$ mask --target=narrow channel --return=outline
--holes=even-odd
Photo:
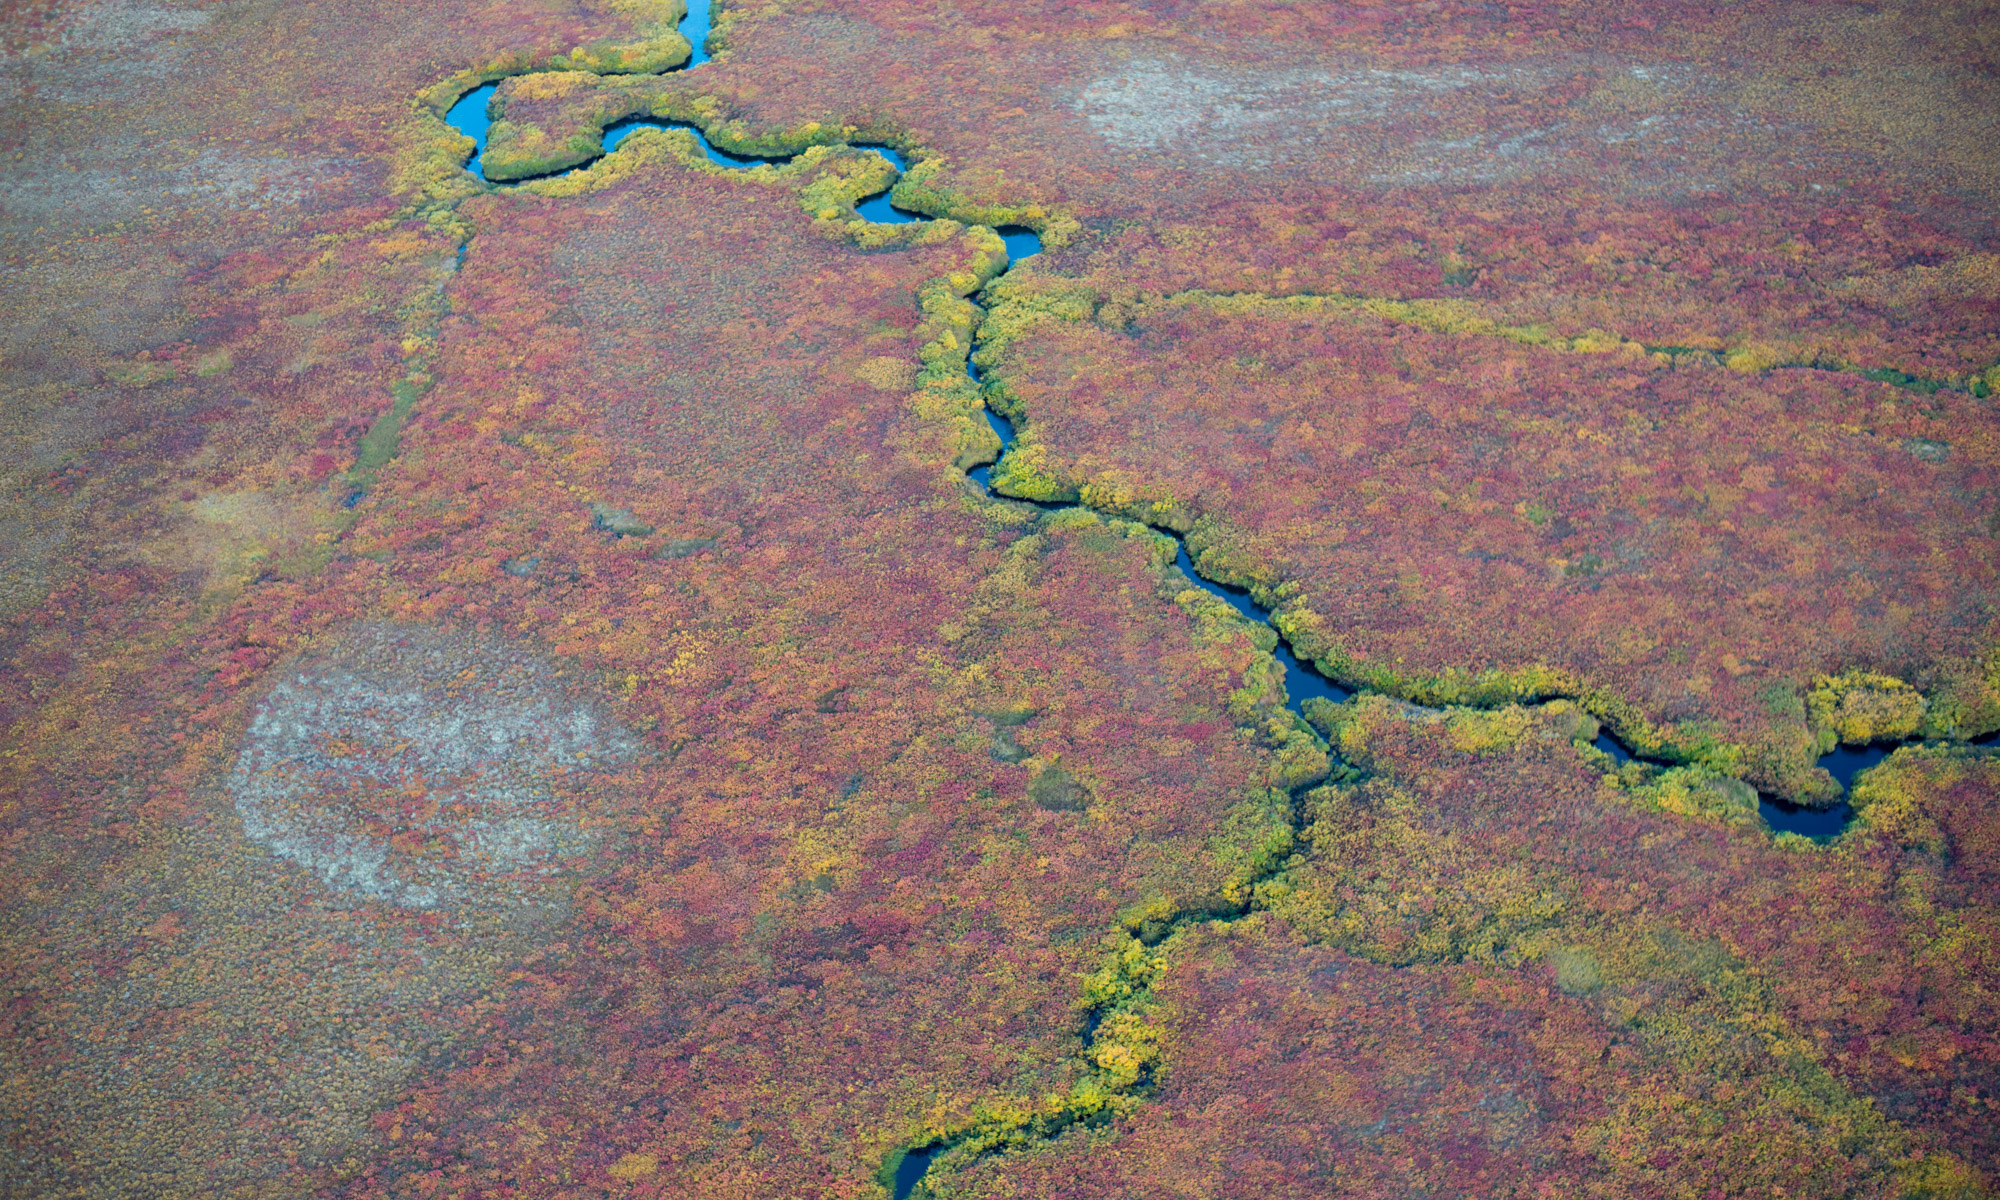
[[[1837,837],[1850,824],[1854,810],[1846,799],[1829,808],[1808,808],[1768,795],[1760,795],[1760,814],[1774,833],[1795,833],[1823,842]],[[698,125],[647,118],[629,118],[606,127],[600,147],[607,154],[638,129],[681,129],[692,135],[709,161],[732,171],[788,162],[795,156],[761,157],[738,154],[716,148]],[[1305,698],[1317,696],[1336,703],[1353,697],[1354,691],[1335,682],[1298,658],[1281,635],[1274,652],[1284,671],[1288,708],[1298,713]],[[485,181],[481,162],[491,124],[490,105],[498,83],[485,83],[467,92],[447,111],[446,122],[476,143],[466,169]],[[1178,568],[1197,586],[1230,604],[1247,619],[1270,625],[1270,613],[1246,591],[1205,578],[1197,570],[1181,535],[1163,530],[1176,539]],[[1881,763],[1894,746],[1839,747],[1819,760],[1850,796],[1856,775]],[[895,207],[890,188],[858,201],[856,211],[863,219],[882,224],[907,224],[929,219],[926,215]],[[685,27],[696,53],[679,71],[709,61],[705,43],[710,24],[709,0],[692,0]],[[1041,251],[1040,234],[1026,227],[1007,226],[998,228],[1009,254],[1009,269]],[[991,477],[997,462],[972,468],[967,474],[987,498],[1054,511],[1073,506],[1009,497],[993,491]],[[988,405],[983,413],[1000,441],[1003,457],[1017,437],[1013,423]],[[859,143],[854,147],[881,155],[900,175],[911,165],[903,151],[884,143]],[[1606,731],[1593,744],[1620,765],[1638,756]],[[968,354],[966,367],[969,377],[984,390],[980,373]]]
[[[684,130],[693,136],[710,163],[733,170],[788,163],[794,155],[766,157],[741,155],[715,148],[701,128],[689,123],[637,117],[617,122],[605,128],[600,144],[603,152],[613,152],[621,142],[639,129]],[[475,149],[465,168],[485,182],[481,163],[491,125],[490,103],[499,84],[485,83],[467,92],[446,113],[446,123],[475,142]],[[1288,708],[1297,714],[1304,700],[1314,696],[1340,703],[1355,693],[1334,682],[1297,657],[1281,635],[1274,652],[1284,671]],[[1176,539],[1178,566],[1191,582],[1230,604],[1248,620],[1270,625],[1270,611],[1257,603],[1247,591],[1206,579],[1197,570],[1181,534],[1162,530]],[[894,206],[890,188],[858,201],[855,211],[865,219],[882,224],[908,224],[931,218]],[[1025,226],[1001,226],[996,229],[1007,249],[1009,270],[1042,251],[1040,233]],[[968,474],[989,499],[1013,503],[1031,503],[1047,511],[1082,506],[1029,501],[994,492],[990,481],[995,463],[973,468]],[[898,180],[910,165],[904,152],[884,143],[857,143],[854,148],[879,154],[896,170]],[[1016,439],[1013,423],[988,405],[984,409],[987,421],[1001,441],[1003,457]],[[690,4],[691,17],[705,37],[708,19],[708,1]],[[979,370],[967,354],[966,368],[969,378],[984,390]],[[697,56],[689,65],[708,60],[698,41]],[[511,181],[510,186],[531,181]]]
[[[465,169],[486,183],[482,162],[492,121],[490,105],[499,85],[497,81],[478,85],[457,100],[446,113],[446,123],[475,143]],[[682,129],[692,134],[708,160],[727,169],[748,169],[764,163],[782,164],[792,157],[762,158],[739,155],[716,149],[699,126],[634,117],[606,127],[600,143],[603,153],[612,153],[623,140],[642,128]],[[908,1149],[898,1159],[889,1185],[894,1200],[910,1200],[943,1146],[931,1145]],[[693,45],[693,56],[676,71],[710,61],[705,43],[711,26],[709,0],[690,0],[680,29]],[[887,189],[856,204],[856,210],[864,219],[881,224],[908,224],[929,218],[893,206]],[[1042,251],[1040,235],[1030,228],[1009,226],[997,230],[1005,244],[1009,260],[1006,269]],[[867,143],[856,147],[882,155],[896,170],[898,180],[910,164],[903,152],[887,144]],[[989,423],[1001,440],[1003,454],[1015,437],[1013,426],[989,407],[983,410]],[[970,473],[985,495],[992,499],[989,465],[976,468]],[[967,353],[967,372],[977,385],[980,378]],[[459,248],[458,259],[462,267],[470,243]],[[1204,586],[1213,588],[1188,568],[1189,577]],[[1179,552],[1184,565],[1187,557],[1184,545]]]
[[[1805,808],[1771,796],[1760,796],[1760,812],[1774,833],[1793,833],[1821,842],[1831,841],[1844,831],[1855,815],[1851,799],[1858,775],[1883,763],[1904,742],[1860,746],[1840,746],[1817,759],[1819,766],[1829,771],[1842,789],[1843,797],[1836,805],[1822,809]]]
[[[714,148],[703,130],[691,124],[633,117],[606,127],[600,145],[607,154],[638,129],[682,129],[693,135],[709,162],[731,170],[789,162],[793,156],[762,158],[734,154]],[[465,168],[485,182],[481,161],[491,124],[490,104],[498,83],[486,83],[471,90],[448,110],[445,121],[476,144]],[[1338,703],[1354,695],[1301,662],[1281,637],[1274,652],[1284,671],[1287,707],[1297,713],[1305,699],[1315,695]],[[1205,579],[1196,569],[1182,536],[1165,530],[1176,542],[1176,564],[1189,581],[1229,604],[1248,620],[1269,624],[1271,614],[1245,591]],[[943,1146],[933,1145],[904,1151],[890,1181],[893,1200],[909,1200]],[[858,201],[855,211],[865,219],[881,224],[908,224],[931,218],[894,206],[889,188]],[[1003,273],[1042,252],[1040,233],[1024,226],[997,227],[1009,257]],[[995,463],[972,467],[967,475],[989,501],[1033,505],[1048,512],[1083,506],[1024,500],[995,493],[990,482]],[[1003,458],[1018,436],[1013,423],[987,403],[981,410],[1000,443]],[[898,180],[910,163],[898,148],[880,143],[861,143],[854,147],[881,155],[896,171]],[[968,348],[965,367],[969,379],[985,394],[986,386]],[[1084,1032],[1087,1046],[1094,1030]]]
[[[1798,805],[1760,793],[1759,812],[1773,833],[1795,833],[1823,842],[1837,837],[1850,824],[1854,811],[1847,800],[1822,810]],[[693,135],[708,161],[732,171],[789,162],[793,156],[761,157],[737,154],[714,147],[702,129],[690,123],[633,117],[607,126],[600,147],[607,154],[638,129],[681,129]],[[1284,670],[1288,708],[1297,713],[1307,698],[1316,696],[1338,704],[1356,694],[1298,658],[1281,634],[1273,653]],[[472,89],[452,106],[445,119],[455,130],[472,138],[476,148],[466,168],[484,181],[481,163],[491,123],[490,104],[498,85],[490,82]],[[1270,612],[1246,591],[1210,580],[1199,573],[1181,534],[1163,530],[1176,540],[1178,567],[1192,583],[1229,604],[1248,620],[1271,625]],[[1840,747],[1818,760],[1850,795],[1856,775],[1880,763],[1895,747]],[[857,201],[856,212],[865,219],[880,224],[907,224],[929,219],[926,215],[895,207],[890,188]],[[709,0],[692,0],[684,28],[696,50],[682,70],[708,61],[705,41],[710,25]],[[1026,227],[1006,226],[998,229],[1009,255],[1008,270],[1042,251],[1040,235]],[[1010,497],[993,490],[991,478],[997,462],[972,468],[967,474],[988,499],[1054,511],[1075,506]],[[1003,458],[1017,438],[1013,423],[989,405],[983,409],[986,420],[1000,440]],[[879,154],[896,170],[898,180],[910,164],[904,152],[886,143],[856,143],[855,148]],[[1593,744],[1620,765],[1639,757],[1607,731]],[[968,353],[966,368],[969,378],[984,391],[980,372]]]
[[[1820,843],[1832,842],[1846,830],[1855,815],[1850,799],[1858,776],[1881,763],[1897,748],[1897,744],[1855,747],[1841,746],[1819,757],[1816,764],[1829,772],[1842,789],[1843,799],[1828,808],[1805,807],[1764,792],[1758,793],[1759,813],[1773,834],[1794,833]],[[1660,766],[1673,766],[1671,762],[1640,756],[1607,731],[1594,738],[1593,745],[1620,766],[1634,760]]]
[[[1298,659],[1281,635],[1273,653],[1285,671],[1286,707],[1297,714],[1308,697],[1320,697],[1336,703],[1352,698],[1354,691],[1339,685]],[[1177,567],[1198,587],[1225,601],[1247,620],[1270,625],[1270,610],[1257,603],[1248,591],[1209,580],[1198,573],[1183,536],[1171,530],[1159,530],[1175,539]],[[997,462],[972,468],[968,474],[989,499],[1015,503],[1030,503],[1045,510],[1055,511],[1080,505],[1021,500],[993,491],[990,477]],[[1020,260],[1040,251],[1040,239],[1032,230],[1003,228],[1000,232],[1008,244],[1010,258],[1009,269]],[[1013,422],[987,405],[984,411],[987,422],[1000,439],[1002,459],[1017,439]],[[968,354],[967,375],[984,390],[981,374]]]

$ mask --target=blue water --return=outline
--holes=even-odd
[[[1001,226],[998,230],[1006,245],[1011,262],[1017,263],[1042,251],[1042,241],[1040,235],[1033,230],[1022,226]]]
[[[1178,542],[1176,564],[1198,586],[1228,603],[1247,619],[1261,623],[1266,620],[1267,614],[1255,601],[1246,590],[1231,587],[1206,580],[1197,574],[1190,554],[1184,542]]]
[[[1773,831],[1795,833],[1821,841],[1829,841],[1841,834],[1854,817],[1854,809],[1844,800],[1828,809],[1805,808],[1768,795],[1759,795],[1760,813]],[[1882,762],[1896,747],[1892,745],[1860,747],[1841,747],[1819,758],[1818,764],[1830,772],[1845,792],[1851,794],[1858,775]],[[1634,760],[1634,755],[1607,731],[1599,734],[1592,744],[1621,765]]]
[[[687,13],[677,28],[691,43],[694,52],[684,67],[692,67],[711,61],[705,44],[712,28],[711,11],[711,0],[687,0]]]
[[[1854,815],[1851,805],[1844,801],[1828,809],[1818,810],[1801,807],[1767,796],[1760,796],[1760,813],[1774,833],[1790,832],[1819,841],[1830,841],[1842,833]]]
[[[608,153],[632,133],[640,129],[679,129],[692,133],[709,162],[731,169],[746,169],[765,164],[777,165],[789,161],[790,156],[768,158],[737,154],[719,149],[713,146],[699,127],[687,123],[662,121],[650,118],[629,118],[606,128],[602,145]]]
[[[1852,820],[1855,811],[1846,799],[1829,809],[1817,810],[1802,808],[1768,797],[1760,797],[1760,812],[1774,832],[1794,832],[1823,842],[1839,836]],[[1829,771],[1847,794],[1851,795],[1858,775],[1880,764],[1897,748],[1895,744],[1855,747],[1839,747],[1818,759],[1818,765]]]
[[[856,211],[867,220],[883,224],[906,224],[925,219],[922,215],[895,208],[890,201],[888,191],[857,202]],[[907,170],[909,166],[908,158],[893,146],[881,143],[854,143],[855,148],[875,152],[888,161],[899,173]]]
[[[789,158],[763,158],[736,154],[718,149],[711,144],[701,129],[691,124],[646,118],[630,118],[605,128],[601,145],[606,152],[613,150],[628,136],[640,129],[683,129],[693,134],[706,157],[713,163],[732,169],[745,169],[766,163],[782,163]],[[459,132],[473,138],[477,149],[465,168],[483,180],[486,178],[481,163],[491,125],[489,105],[497,84],[485,84],[469,92],[451,107],[446,116],[447,123]]]
[[[1003,457],[1016,440],[1016,432],[1012,423],[998,414],[990,407],[983,407],[982,413],[990,428],[999,438],[1001,447],[1000,453]],[[968,475],[989,497],[993,496],[990,480],[992,471],[998,461],[997,457],[995,463],[974,467],[968,471]],[[976,385],[981,383],[982,375],[969,352],[966,361],[967,377]]]
[[[794,155],[763,157],[733,153],[713,146],[702,129],[693,124],[633,116],[605,128],[600,146],[607,154],[615,149],[629,136],[640,129],[685,130],[695,138],[706,159],[717,165],[735,170],[788,162]],[[447,113],[446,119],[457,131],[473,138],[477,149],[465,168],[484,181],[481,162],[491,124],[489,105],[497,84],[485,84],[464,95]],[[858,203],[857,210],[865,219],[884,224],[906,224],[927,218],[892,207],[886,192]],[[1010,257],[1020,258],[1040,251],[1040,239],[1032,230],[1002,234],[1009,247]],[[892,147],[878,144],[866,144],[856,147],[878,153],[900,172],[907,169],[907,158]]]
[[[475,142],[475,151],[466,166],[467,170],[483,180],[484,176],[480,161],[486,146],[491,123],[489,104],[497,88],[497,83],[487,83],[474,88],[463,96],[449,109],[445,119],[459,133],[472,137]]]
[[[1298,659],[1284,642],[1280,641],[1273,653],[1285,670],[1285,682],[1288,698],[1286,707],[1295,712],[1300,712],[1303,701],[1312,697],[1318,697],[1333,703],[1342,703],[1353,697],[1354,691],[1334,683]],[[1205,581],[1195,577],[1198,585],[1205,585]]]
[[[1818,765],[1831,773],[1845,792],[1851,793],[1858,775],[1884,761],[1897,747],[1893,744],[1858,747],[1839,747],[1818,759]]]
[[[1841,835],[1854,816],[1853,808],[1845,800],[1828,809],[1805,808],[1767,795],[1759,795],[1760,813],[1773,831],[1795,833],[1821,841],[1828,841]],[[1896,747],[1891,746],[1841,747],[1819,758],[1818,764],[1830,771],[1845,792],[1851,793],[1858,774],[1881,763]],[[1592,744],[1621,764],[1634,760],[1634,755],[1607,732],[1602,732]]]
[[[989,407],[981,410],[989,426],[1000,439],[1002,457],[1016,440],[1016,433],[1012,423],[1001,417]],[[990,479],[993,468],[997,463],[997,458],[995,463],[974,467],[967,474],[990,496],[992,495]],[[968,355],[967,370],[969,378],[978,383],[982,377]]]
[[[1792,832],[1821,841],[1829,841],[1839,836],[1853,819],[1854,810],[1846,799],[1831,808],[1819,810],[1804,808],[1766,796],[1760,798],[1760,812],[1774,832]],[[1829,771],[1847,794],[1851,795],[1859,774],[1879,765],[1898,747],[1894,744],[1854,747],[1839,747],[1818,759],[1818,765]]]
[[[716,148],[700,127],[690,124],[634,116],[605,128],[600,145],[607,154],[638,129],[681,129],[693,134],[708,161],[729,169],[747,169],[765,163],[787,163],[793,156],[759,157],[734,153]],[[454,103],[446,115],[447,124],[475,141],[475,150],[465,169],[485,181],[482,162],[492,121],[489,107],[498,83],[486,83],[471,90]],[[679,29],[695,47],[688,68],[710,61],[705,42],[712,28],[711,0],[689,0],[687,14]],[[926,219],[924,215],[897,208],[891,203],[889,190],[857,202],[856,212],[867,221],[884,224],[907,224]],[[1017,225],[998,229],[1012,264],[1041,253],[1041,236],[1033,230]],[[896,147],[883,143],[857,143],[856,148],[878,153],[900,174],[909,168],[908,157]],[[977,477],[983,486],[989,471],[983,467]]]
[[[886,159],[895,167],[898,172],[906,171],[910,165],[904,154],[890,145],[879,143],[854,143],[855,148],[874,151]]]
[[[1316,696],[1334,703],[1344,702],[1353,696],[1353,691],[1336,684],[1299,660],[1284,642],[1280,641],[1273,654],[1284,669],[1288,708],[1297,713],[1305,699]],[[1176,536],[1177,550],[1176,564],[1195,585],[1228,603],[1247,619],[1262,624],[1269,623],[1269,612],[1256,602],[1247,591],[1205,579],[1197,573],[1184,541]]]
[[[904,224],[926,219],[922,215],[895,208],[891,203],[887,191],[856,203],[856,211],[864,218],[873,222],[885,224]]]
[[[1297,713],[1306,698],[1318,696],[1336,704],[1353,697],[1353,691],[1336,684],[1299,660],[1281,639],[1273,654],[1284,669],[1288,708]],[[1175,534],[1177,567],[1197,586],[1228,603],[1246,619],[1261,624],[1269,624],[1269,613],[1245,590],[1213,582],[1198,575],[1183,538]],[[1002,457],[1014,443],[1017,435],[1011,421],[987,407],[982,410],[989,426],[1000,439]],[[990,477],[995,463],[969,469],[968,475],[989,497],[993,496]],[[982,379],[979,370],[968,355],[966,366],[968,377],[977,383]],[[1063,504],[1032,502],[1045,509],[1058,509],[1071,506]],[[1039,252],[1038,238],[1036,248],[1027,253]]]
[[[898,1165],[893,1182],[893,1200],[907,1200],[930,1167],[932,1160],[938,1152],[939,1147],[929,1147],[908,1152]]]
[[[489,107],[498,83],[487,83],[474,88],[455,102],[446,115],[446,122],[459,132],[475,139],[476,149],[465,169],[485,180],[481,163],[491,123]],[[677,28],[691,43],[693,50],[688,62],[673,70],[685,69],[711,61],[705,44],[712,28],[711,0],[687,0],[687,12]],[[639,123],[632,123],[614,136],[612,130],[606,130],[604,145],[607,152]],[[713,161],[725,162],[712,147],[702,138],[702,145]],[[749,160],[741,165],[754,165],[756,160]],[[726,161],[724,165],[740,165]]]

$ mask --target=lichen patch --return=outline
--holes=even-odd
[[[587,849],[591,840],[557,796],[572,776],[628,758],[636,747],[592,698],[570,695],[541,658],[503,641],[384,625],[358,629],[275,684],[256,708],[228,784],[245,836],[315,875],[330,890],[416,910],[468,903],[490,908],[531,902],[565,860]]]

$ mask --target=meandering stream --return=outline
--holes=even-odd
[[[638,129],[682,130],[692,135],[709,161],[727,169],[747,169],[766,164],[783,165],[796,156],[749,157],[716,148],[696,124],[631,117],[606,127],[600,147],[607,154]],[[449,109],[445,121],[460,133],[472,138],[476,148],[465,168],[486,181],[481,162],[491,125],[490,104],[499,84],[487,83],[470,90]],[[1339,702],[1355,694],[1301,661],[1281,638],[1274,653],[1284,669],[1288,707],[1296,713],[1305,699],[1316,696]],[[1230,604],[1248,620],[1269,625],[1271,614],[1245,591],[1205,579],[1196,569],[1182,537],[1165,530],[1176,539],[1178,566],[1193,583]],[[888,189],[857,202],[856,212],[865,219],[881,224],[906,224],[931,219],[924,215],[895,207]],[[1020,226],[1002,226],[997,229],[1008,251],[1008,270],[1042,251],[1042,242],[1036,230]],[[707,0],[692,2],[685,30],[697,47],[688,67],[708,60],[696,33],[705,38],[709,19]],[[992,463],[974,468],[967,473],[989,499],[1013,503],[1032,503],[1049,510],[1080,506],[1026,501],[993,492],[991,484]],[[897,178],[910,167],[906,155],[896,147],[880,143],[856,143],[855,148],[879,154],[897,171]],[[1017,436],[1012,422],[989,406],[984,411],[989,425],[1000,438],[1003,457]],[[967,376],[983,388],[978,369],[967,355]]]
[[[1845,800],[1830,808],[1816,809],[1797,806],[1767,795],[1760,797],[1760,813],[1774,832],[1794,832],[1822,841],[1838,835],[1852,818],[1852,808]],[[794,156],[751,157],[716,148],[701,128],[690,123],[630,117],[605,128],[600,147],[607,154],[638,129],[680,129],[692,135],[709,161],[732,171],[790,162]],[[1281,635],[1274,652],[1284,670],[1288,707],[1297,713],[1305,699],[1316,696],[1338,703],[1355,694],[1297,657]],[[489,107],[498,85],[487,82],[469,91],[450,108],[446,120],[455,130],[472,138],[476,148],[466,168],[485,181],[481,163],[491,123]],[[1271,613],[1247,592],[1209,579],[1199,573],[1181,535],[1165,531],[1176,539],[1178,568],[1196,585],[1228,603],[1247,619],[1271,626]],[[1839,747],[1818,760],[1851,793],[1855,775],[1881,762],[1892,747]],[[895,207],[889,188],[856,203],[856,212],[866,220],[884,224],[905,224],[931,219],[925,215]],[[693,0],[683,26],[696,50],[682,71],[709,60],[704,43],[710,25],[709,0]],[[998,231],[1007,245],[1010,269],[1042,251],[1040,234],[1026,227],[1001,227]],[[971,468],[969,476],[987,498],[1053,510],[1075,506],[1024,500],[994,492],[991,478],[995,463]],[[879,154],[896,170],[898,180],[910,164],[903,150],[884,143],[856,143],[855,148]],[[984,410],[987,421],[1001,441],[1003,457],[1016,439],[1013,422],[989,406]],[[1597,738],[1596,746],[1621,764],[1635,756],[1608,733]],[[983,388],[979,371],[967,356],[968,377]]]
[[[1839,835],[1854,813],[1845,800],[1830,809],[1807,809],[1764,796],[1759,809],[1773,832],[1794,832],[1823,841]],[[716,149],[701,128],[687,123],[633,117],[605,128],[600,147],[607,154],[638,129],[682,129],[693,135],[709,161],[730,170],[790,162],[792,157],[753,157]],[[1338,703],[1355,694],[1296,656],[1281,635],[1274,652],[1283,668],[1288,707],[1296,713],[1307,698],[1316,696]],[[445,121],[476,144],[466,168],[484,181],[482,162],[491,123],[489,107],[498,83],[485,83],[469,91],[449,108]],[[1176,540],[1178,567],[1192,583],[1229,604],[1246,619],[1272,627],[1271,613],[1247,592],[1201,576],[1180,534],[1165,531]],[[1850,794],[1857,774],[1880,763],[1895,747],[1838,748],[1819,760]],[[694,46],[693,56],[675,71],[692,68],[710,60],[704,44],[710,29],[710,0],[691,0],[681,28]],[[895,1200],[906,1200],[924,1176],[939,1146],[911,1150],[897,1162],[892,1181]],[[856,211],[863,219],[882,224],[907,224],[931,218],[895,207],[888,189],[857,202]],[[1003,227],[998,230],[1006,244],[1009,270],[1042,251],[1040,235],[1026,227]],[[991,479],[995,463],[970,468],[967,475],[980,492],[992,501],[1056,510],[1081,506],[1024,500],[995,493]],[[1017,439],[1014,423],[988,405],[984,416],[999,439],[1003,458]],[[855,148],[879,154],[901,175],[910,165],[903,151],[885,143],[858,143]],[[1622,765],[1635,755],[1607,732],[1594,745]],[[987,395],[979,370],[967,355],[968,377]]]

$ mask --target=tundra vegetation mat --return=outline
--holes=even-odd
[[[1287,0],[772,0],[687,11],[680,0],[43,0],[0,7],[0,256],[0,1195],[178,1197],[1991,1197],[2000,1174],[2000,560],[2000,9],[1991,3],[1298,3]]]

